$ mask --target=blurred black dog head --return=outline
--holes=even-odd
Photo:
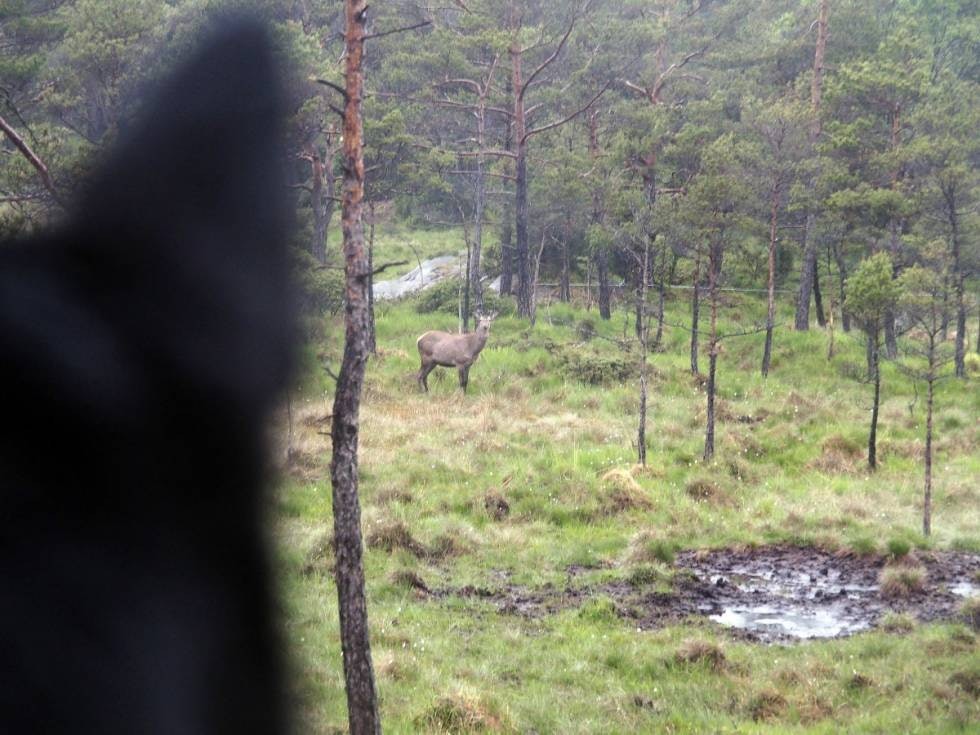
[[[219,33],[159,89],[87,189],[66,226],[41,240],[0,245],[0,382],[5,398],[0,460],[0,732],[144,733],[249,733],[281,731],[283,719],[281,673],[261,520],[265,421],[287,374],[291,337],[284,247],[286,216],[278,145],[281,120],[279,85],[268,40],[262,28],[238,20]]]

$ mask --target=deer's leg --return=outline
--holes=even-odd
[[[424,392],[428,392],[427,381],[427,376],[435,368],[435,363],[427,363],[423,362],[417,377],[419,386]]]
[[[469,366],[468,365],[464,366],[459,366],[458,369],[460,386],[465,395],[467,388],[468,382],[468,378]]]

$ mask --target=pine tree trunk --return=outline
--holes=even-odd
[[[721,242],[712,244],[709,257],[709,290],[710,312],[709,361],[709,372],[707,384],[707,401],[705,443],[703,457],[705,461],[710,460],[714,455],[715,421],[716,369],[719,344],[717,329],[718,291],[721,263]]]
[[[879,356],[878,335],[869,337],[871,348],[872,378],[874,387],[872,413],[868,444],[868,460],[869,468],[873,471],[877,470],[876,449],[876,438],[880,399],[880,373]]]
[[[365,248],[362,216],[364,176],[361,106],[363,94],[363,59],[366,0],[345,0],[346,89],[343,150],[345,166],[342,220],[346,278],[345,345],[333,407],[331,476],[333,492],[335,567],[350,732],[354,735],[377,735],[381,729],[370,648],[364,580],[358,487],[358,425],[360,401],[368,352],[369,308],[368,300],[370,269]]]
[[[469,289],[477,311],[483,313],[483,300],[482,285],[480,280],[481,270],[483,221],[486,203],[485,166],[484,154],[485,142],[485,122],[486,90],[482,90],[477,114],[478,132],[477,144],[478,148],[476,162],[477,169],[475,186],[474,227],[474,236],[468,266]]]
[[[608,321],[611,317],[611,292],[609,276],[609,253],[605,245],[601,244],[596,247],[593,255],[598,283],[598,302],[600,317]],[[588,117],[589,125],[589,144],[590,156],[595,166],[601,154],[598,136],[598,112],[593,110]],[[591,221],[594,226],[601,226],[604,217],[602,191],[597,184],[592,193],[592,214]]]
[[[512,294],[513,266],[514,257],[513,257],[512,234],[514,215],[511,200],[505,196],[502,209],[500,238],[501,254],[500,295],[508,295]],[[510,153],[513,149],[513,124],[507,124],[504,149]],[[506,93],[509,97],[512,92],[512,77],[506,77]]]
[[[665,302],[667,267],[667,257],[668,249],[665,244],[661,249],[662,253],[661,264],[658,283],[658,306],[657,329],[653,344],[653,350],[659,350],[662,345],[663,332],[665,316]]]
[[[691,323],[690,361],[691,371],[696,377],[699,373],[698,356],[699,341],[700,297],[699,289],[700,273],[700,252],[695,255],[695,262],[692,283],[692,289],[691,312],[692,316]]]
[[[528,187],[526,125],[526,115],[524,105],[524,93],[521,64],[522,54],[519,43],[516,39],[510,48],[512,67],[512,86],[514,97],[514,107],[513,111],[515,159],[515,196],[514,200],[515,216],[515,264],[517,279],[517,311],[519,316],[527,318],[531,317],[531,285],[528,236]]]
[[[809,327],[809,309],[816,268],[816,237],[814,231],[815,216],[813,212],[808,212],[805,219],[803,233],[803,253],[794,326],[797,331],[806,331]],[[826,47],[828,36],[829,0],[821,0],[817,24],[817,33],[811,82],[811,108],[812,118],[809,138],[811,146],[815,146],[822,132],[821,121],[822,85]],[[807,186],[812,190],[813,184],[812,180]]]
[[[646,439],[645,435],[647,415],[647,401],[648,397],[647,370],[649,326],[647,316],[647,280],[645,276],[638,291],[637,310],[638,327],[640,340],[640,399],[638,431],[637,435],[638,463],[642,466],[646,466]],[[650,238],[646,238],[642,268],[643,274],[647,272],[650,262]]]
[[[819,264],[815,259],[813,279],[813,288],[814,304],[818,325],[822,328],[826,326],[826,319],[823,307],[822,296],[820,288],[819,269]]]
[[[935,354],[934,337],[930,336],[929,358],[930,364],[927,382],[927,404],[925,448],[924,455],[924,493],[923,516],[923,535],[929,536],[931,532],[932,465],[933,412],[934,400],[935,367],[934,369]]]
[[[324,193],[324,167],[318,152],[313,151],[311,155],[312,161],[312,180],[311,203],[314,221],[313,237],[310,250],[312,255],[319,265],[326,264],[326,236],[327,220],[326,203]]]
[[[842,328],[844,332],[850,332],[850,317],[845,308],[846,304],[846,300],[845,285],[847,277],[846,263],[844,258],[843,247],[843,238],[839,241],[835,241],[833,247],[833,252],[839,273],[839,281],[838,285],[839,295],[839,302],[841,306]]]
[[[772,187],[770,201],[770,237],[768,251],[767,306],[767,313],[765,343],[761,369],[762,376],[767,378],[770,367],[775,313],[775,287],[776,265],[776,251],[778,236],[778,218],[780,195],[780,190],[778,184]]]

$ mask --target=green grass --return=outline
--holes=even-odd
[[[913,386],[894,365],[885,364],[879,438],[880,469],[869,474],[864,457],[871,387],[852,378],[863,370],[863,348],[857,338],[836,334],[838,353],[827,361],[827,334],[792,332],[789,312],[781,313],[769,380],[758,375],[763,335],[728,340],[719,361],[719,417],[714,460],[702,462],[705,396],[688,371],[688,333],[668,328],[664,351],[651,355],[648,468],[635,468],[637,376],[594,384],[582,380],[581,360],[594,360],[598,373],[620,354],[626,311],[604,323],[594,311],[543,303],[535,329],[513,317],[499,317],[463,397],[450,370],[429,375],[430,394],[417,393],[415,338],[425,329],[455,329],[452,314],[421,315],[408,303],[380,306],[377,317],[379,355],[369,363],[362,409],[360,461],[364,529],[403,528],[425,553],[368,547],[365,557],[373,647],[386,732],[469,731],[590,733],[631,732],[966,732],[980,717],[980,707],[970,691],[979,644],[963,624],[903,626],[901,633],[872,632],[844,640],[771,647],[740,643],[705,621],[640,633],[604,597],[537,620],[502,614],[479,598],[423,599],[412,580],[436,587],[566,586],[571,564],[591,568],[582,579],[616,578],[671,589],[670,561],[679,550],[785,542],[897,556],[917,547],[980,550],[979,392],[973,382],[945,381],[937,398],[933,537],[920,536],[923,401],[913,404]],[[339,364],[339,327],[324,330],[335,337],[303,352],[306,374],[292,402],[298,463],[278,491],[278,525],[289,639],[294,650],[304,731],[331,732],[344,728],[346,716],[334,587],[326,566],[308,563],[331,529],[328,438],[316,421],[330,413],[331,384],[317,363]],[[764,304],[739,297],[726,312],[724,329],[743,329],[763,313]],[[723,666],[689,659],[679,653],[693,638],[723,652]],[[507,501],[507,515],[494,520],[483,505],[488,493]],[[679,297],[668,302],[668,322],[687,323],[686,303]],[[577,326],[588,318],[598,335],[583,344]]]

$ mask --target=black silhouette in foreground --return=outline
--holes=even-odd
[[[0,387],[3,410],[0,455],[0,729],[4,733],[270,733],[283,731],[282,656],[274,622],[270,577],[263,536],[264,423],[287,376],[291,338],[284,243],[286,218],[279,158],[280,94],[265,31],[239,20],[224,29],[157,91],[57,232],[33,241],[0,244]]]

